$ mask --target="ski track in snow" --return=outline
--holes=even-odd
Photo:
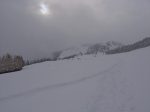
[[[111,71],[120,64],[118,63],[117,63],[113,65],[109,68],[96,74],[85,77],[82,78],[74,81],[66,82],[58,84],[50,85],[44,87],[40,87],[36,88],[23,92],[16,94],[15,94],[5,97],[0,98],[0,102],[8,100],[10,100],[21,97],[26,96],[28,96],[36,94],[40,92],[42,92],[48,90],[60,88],[65,86],[69,86],[80,83],[93,78],[103,75],[107,75],[107,73]]]
[[[90,100],[87,104],[87,108],[88,112],[131,112],[135,110],[135,107],[133,103],[132,102],[134,99],[134,94],[130,92],[129,91],[129,86],[133,86],[132,85],[124,75],[118,70],[114,69],[112,69],[108,72],[102,77],[98,79],[98,83],[96,93]]]

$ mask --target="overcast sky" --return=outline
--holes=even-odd
[[[138,40],[148,36],[150,36],[150,0],[44,0],[46,1],[38,0],[0,0],[0,55],[8,52],[16,54],[20,54],[26,57],[39,57],[49,55],[53,51],[61,49],[70,46],[78,45],[88,43],[93,43],[105,41],[109,40],[113,40],[121,42],[130,42]],[[41,8],[40,5],[41,3],[45,4],[48,9],[49,13],[47,15],[40,12]]]

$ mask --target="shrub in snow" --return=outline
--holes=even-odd
[[[6,56],[0,57],[0,74],[5,73],[16,71],[21,70],[24,65],[24,61],[22,57],[23,56],[14,56],[14,57],[9,54],[4,55]]]

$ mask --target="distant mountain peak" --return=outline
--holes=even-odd
[[[73,58],[77,56],[84,55],[92,54],[103,53],[103,55],[106,51],[111,50],[122,46],[124,45],[118,42],[110,41],[109,41],[105,43],[102,43],[90,44],[86,44],[76,47],[71,47],[64,50],[63,49],[59,57],[57,58],[62,59],[66,59]]]

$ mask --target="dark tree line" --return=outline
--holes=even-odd
[[[89,47],[86,54],[95,54],[100,53],[98,52],[105,53],[108,49],[109,51],[109,47],[105,45],[97,44],[94,45]]]
[[[17,71],[21,70],[25,64],[22,56],[12,56],[9,54],[7,54],[1,57],[0,58],[0,74],[5,73]]]
[[[25,66],[34,64],[39,63],[45,62],[48,61],[54,61],[58,60],[59,55],[60,57],[61,51],[56,51],[55,53],[54,51],[51,58],[44,58],[31,60],[29,61],[30,60],[25,61]]]
[[[120,53],[129,52],[137,49],[144,48],[150,46],[150,37],[147,37],[142,40],[135,43],[123,46],[112,50],[109,50],[105,53],[108,54],[113,54]]]
[[[25,66],[34,64],[39,63],[45,62],[48,61],[54,61],[52,59],[48,58],[43,58],[41,59],[37,59],[29,61],[30,60],[25,61]]]

